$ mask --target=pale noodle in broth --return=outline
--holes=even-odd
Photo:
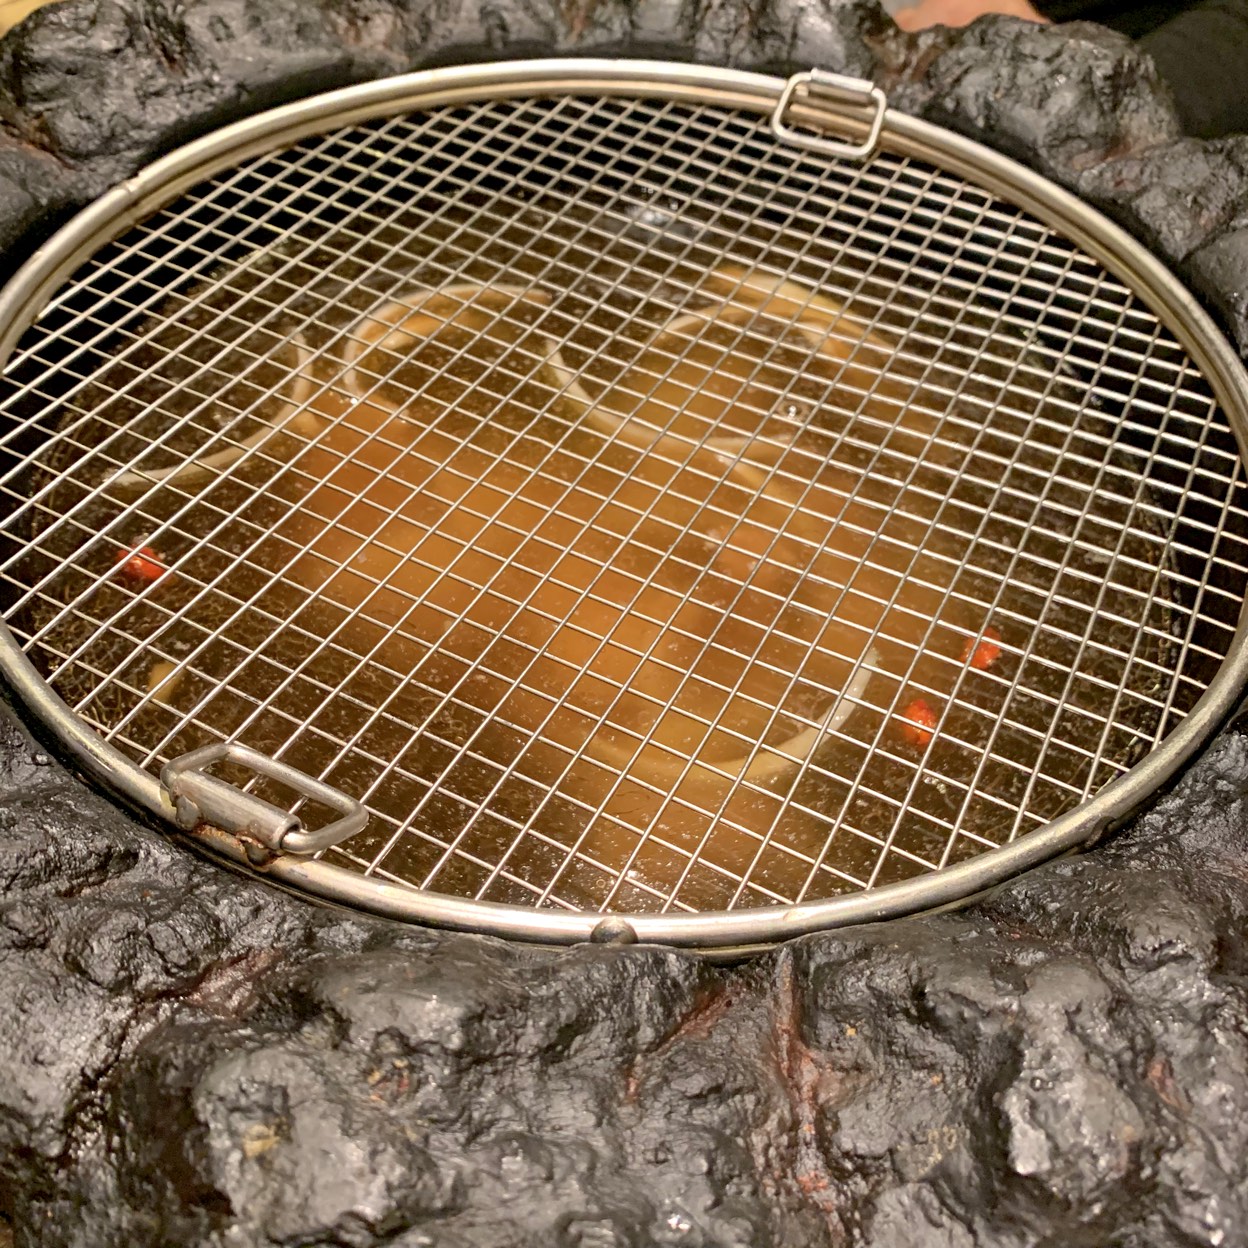
[[[883,372],[895,348],[813,291],[745,270],[725,269],[708,277],[697,311],[673,319],[613,382],[593,395],[541,333],[546,297],[500,284],[416,291],[379,309],[355,330],[345,396],[320,386],[285,431],[309,442],[276,489],[297,506],[274,536],[306,550],[290,576],[334,609],[333,629],[353,648],[490,717],[476,748],[591,811],[576,847],[594,860],[667,891],[677,882],[655,877],[635,851],[644,832],[691,850],[701,842],[722,868],[743,874],[771,836],[816,853],[827,832],[782,801],[802,772],[821,763],[875,673],[908,670],[945,598],[940,561],[914,557],[929,537],[936,504],[925,494],[863,475],[872,436],[940,460],[949,456],[932,442],[937,418],[905,403],[906,385]],[[414,400],[390,403],[385,376],[440,353],[482,387],[482,343],[500,357],[517,349],[560,390],[561,429],[507,433],[532,421],[524,414],[456,426],[455,407],[426,384]],[[862,392],[852,444],[776,407],[791,381],[790,363],[775,359],[777,342],[805,365]]]

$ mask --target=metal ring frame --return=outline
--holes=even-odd
[[[392,918],[547,943],[658,941],[708,950],[757,946],[824,929],[956,905],[1045,860],[1094,843],[1116,828],[1194,755],[1226,718],[1248,676],[1248,611],[1242,611],[1229,653],[1208,689],[1175,730],[1142,761],[1084,803],[1039,831],[932,875],[830,900],[738,911],[624,916],[542,910],[457,898],[363,877],[321,861],[278,855],[257,868],[275,883],[315,897]],[[780,79],[742,72],[646,61],[552,59],[421,72],[321,95],[227,126],[153,164],[88,207],[34,254],[0,295],[0,360],[8,362],[19,339],[66,277],[93,252],[200,181],[219,171],[326,129],[407,112],[493,99],[577,94],[706,102],[764,117],[774,112],[787,87]],[[1163,266],[1124,232],[1071,195],[1022,166],[971,141],[911,118],[888,113],[882,128],[881,146],[897,154],[931,162],[1031,212],[1121,278],[1172,331],[1205,375],[1235,434],[1242,455],[1248,443],[1248,374],[1213,322]],[[86,773],[124,801],[176,827],[177,810],[156,776],[142,770],[80,720],[44,681],[7,628],[0,624],[0,671],[20,699]],[[204,827],[192,836],[198,846],[236,865],[252,865],[239,839]],[[847,128],[833,107],[812,99],[789,110],[806,125]]]

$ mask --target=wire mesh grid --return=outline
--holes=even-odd
[[[3,402],[3,618],[70,708],[147,770],[210,741],[240,740],[364,801],[372,821],[326,860],[379,879],[481,900],[594,911],[712,911],[825,898],[939,871],[1044,826],[1141,760],[1189,711],[1226,656],[1245,590],[1245,506],[1239,450],[1206,382],[1173,335],[1125,284],[1040,221],[954,174],[896,154],[842,166],[785,147],[753,116],[709,104],[577,95],[481,102],[378,120],[317,135],[214,176],[99,250],[62,286],[10,359]],[[239,784],[289,806],[275,785],[239,774]]]

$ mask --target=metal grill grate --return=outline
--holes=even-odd
[[[357,878],[546,912],[684,915],[821,901],[935,874],[1029,836],[1083,805],[1177,730],[1230,654],[1248,569],[1242,460],[1205,370],[1129,280],[1026,209],[911,151],[840,163],[781,142],[741,100],[655,98],[588,88],[581,74],[560,89],[443,103],[316,132],[203,177],[128,230],[110,222],[12,350],[3,405],[3,617],[26,655],[72,712],[149,776],[186,752],[226,740],[254,748],[364,803],[369,826],[321,855]],[[282,784],[226,766],[221,774],[278,806],[300,810]]]

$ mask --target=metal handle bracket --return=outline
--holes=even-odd
[[[240,744],[231,742],[202,747],[169,761],[161,770],[161,783],[174,805],[178,825],[189,831],[207,822],[235,835],[246,835],[275,853],[312,854],[336,844],[362,830],[368,821],[368,812],[360,802],[289,765]],[[317,829],[307,831],[298,817],[207,772],[209,768],[223,760],[239,764],[339,813],[340,817]]]
[[[868,80],[847,77],[816,68],[793,75],[787,80],[770,119],[770,129],[780,139],[818,153],[844,159],[865,160],[871,157],[877,149],[887,108],[887,98],[883,90]],[[798,92],[803,87],[809,99],[862,108],[873,106],[867,137],[858,145],[842,140],[830,139],[798,130],[787,123],[785,118]]]

